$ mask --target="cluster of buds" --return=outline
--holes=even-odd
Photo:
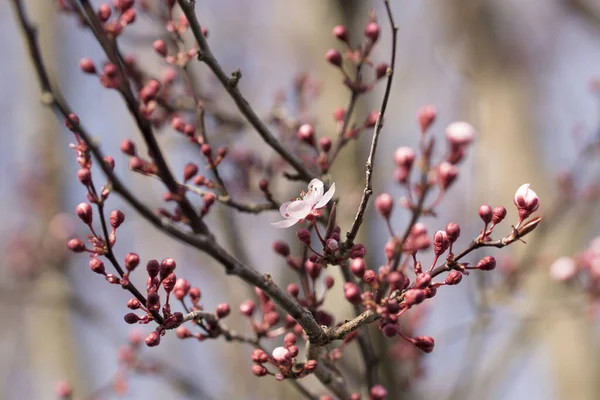
[[[302,327],[296,323],[296,321],[288,315],[284,318],[282,326],[277,327],[282,320],[279,314],[276,310],[275,304],[260,288],[255,288],[255,293],[258,299],[258,308],[260,311],[260,316],[257,315],[257,305],[255,301],[250,299],[244,301],[240,306],[239,310],[241,314],[249,319],[251,327],[257,338],[274,338],[288,331],[294,331],[299,334],[303,332]]]
[[[264,350],[257,348],[251,353],[251,358],[254,363],[252,366],[252,371],[254,375],[259,376],[272,375],[278,380],[302,378],[314,371],[317,365],[317,360],[309,360],[304,363],[299,363],[296,359],[299,353],[299,349],[296,343],[296,335],[290,332],[285,335],[284,340],[284,346],[276,347],[272,352],[270,357]],[[266,367],[269,365],[275,367],[278,372],[272,372]]]

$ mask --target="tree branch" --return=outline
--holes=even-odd
[[[309,171],[296,157],[283,147],[260,118],[258,116],[248,102],[243,96],[237,86],[237,83],[241,76],[239,70],[229,78],[214,56],[202,32],[200,24],[195,14],[194,5],[195,1],[185,0],[177,0],[179,5],[186,17],[195,39],[199,47],[198,56],[198,60],[205,63],[217,77],[218,79],[234,101],[240,111],[248,121],[256,130],[265,142],[271,147],[296,170],[300,179],[307,182],[313,178],[314,174]]]

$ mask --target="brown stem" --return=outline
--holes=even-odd
[[[223,69],[214,56],[202,32],[201,27],[194,10],[195,1],[185,0],[178,0],[178,3],[186,17],[190,25],[193,35],[199,46],[198,56],[198,60],[205,63],[217,77],[218,79],[234,101],[240,111],[248,121],[257,131],[264,141],[272,148],[295,169],[300,179],[304,181],[308,182],[315,176],[296,157],[283,147],[256,113],[241,93],[237,85],[238,82],[241,77],[239,70],[234,73],[231,78],[225,73]]]

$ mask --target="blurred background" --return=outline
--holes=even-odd
[[[392,0],[391,5],[399,29],[397,67],[375,167],[375,193],[388,192],[398,199],[404,192],[392,179],[394,149],[403,145],[416,146],[419,135],[415,114],[422,105],[435,104],[439,115],[432,132],[442,139],[446,124],[463,119],[473,124],[478,133],[456,183],[439,209],[439,217],[423,219],[432,233],[454,221],[463,228],[459,245],[466,246],[482,227],[476,212],[481,204],[503,205],[510,211],[501,231],[507,233],[517,217],[511,203],[515,189],[528,181],[540,197],[544,224],[522,244],[470,254],[467,261],[474,262],[487,253],[497,257],[500,265],[494,273],[473,273],[457,287],[443,288],[407,323],[415,333],[435,337],[436,349],[429,355],[406,354],[392,341],[382,340],[375,327],[369,334],[382,361],[379,374],[392,399],[600,399],[598,318],[586,275],[564,283],[552,279],[548,268],[556,258],[584,252],[598,231],[596,156],[585,151],[600,133],[598,93],[600,70],[600,3],[596,0]],[[68,130],[40,102],[39,88],[10,1],[0,3],[0,86],[4,89],[0,101],[0,188],[2,255],[0,265],[0,399],[56,399],[56,382],[65,381],[74,386],[74,399],[273,399],[301,397],[288,385],[250,374],[250,348],[217,340],[198,343],[167,335],[158,348],[141,348],[138,355],[149,370],[144,373],[123,369],[123,352],[132,332],[123,321],[128,295],[89,271],[86,257],[66,253],[66,239],[86,233],[72,211],[86,196],[76,177],[77,167]],[[388,63],[391,37],[382,2],[351,0],[275,1],[209,0],[196,3],[198,19],[209,31],[209,45],[227,72],[239,67],[244,75],[238,86],[261,116],[267,115],[280,97],[291,92],[299,73],[319,81],[319,96],[308,105],[319,135],[336,136],[332,111],[347,104],[350,95],[337,70],[323,59],[328,48],[342,48],[330,32],[336,24],[345,24],[358,42],[373,8],[383,29],[373,60]],[[39,31],[43,53],[54,79],[86,127],[99,140],[105,153],[114,156],[120,177],[151,206],[160,206],[163,190],[159,183],[129,172],[118,145],[123,138],[140,139],[139,132],[117,93],[104,89],[96,79],[79,71],[79,58],[88,57],[100,65],[106,58],[88,30],[82,29],[75,18],[57,12],[54,2],[24,1]],[[109,209],[121,208],[127,216],[116,249],[119,254],[135,251],[144,259],[173,257],[178,263],[178,273],[203,290],[202,304],[209,310],[226,300],[234,311],[227,324],[244,333],[248,322],[236,315],[240,302],[253,296],[251,288],[225,276],[215,262],[156,231],[116,196],[110,196]],[[271,273],[284,288],[293,278],[288,268],[269,250],[272,240],[286,238],[295,244],[294,230],[275,230],[269,225],[279,214],[239,215],[219,206],[209,221],[227,248],[257,269]],[[360,198],[370,134],[364,134],[347,148],[331,173],[340,199],[338,213],[343,231],[349,228]],[[165,32],[156,21],[141,14],[119,40],[124,52],[135,54],[139,66],[158,75],[166,65],[152,50],[152,42]],[[387,232],[382,219],[371,210],[359,238],[369,249],[368,260],[372,269],[383,263]],[[199,158],[196,150],[168,126],[158,135],[174,171]],[[265,156],[271,154],[253,130],[225,128],[220,140],[241,151],[245,146]],[[205,66],[196,66],[199,83],[232,118],[241,117]],[[340,321],[353,315],[343,298],[338,271],[327,271],[338,279],[326,303]],[[344,355],[346,377],[354,387],[365,369],[352,346]],[[379,106],[384,87],[382,83],[360,101],[356,114],[359,121]],[[280,200],[294,195],[298,185],[279,184],[273,189]],[[397,208],[392,221],[397,231],[406,226],[408,214]],[[306,380],[314,394],[323,392],[317,381]]]

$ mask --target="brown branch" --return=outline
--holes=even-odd
[[[366,181],[361,200],[355,219],[350,230],[346,236],[346,248],[351,247],[361,225],[363,221],[367,205],[372,193],[372,175],[376,152],[379,136],[383,126],[383,120],[391,92],[395,64],[397,44],[397,36],[398,28],[395,23],[390,7],[389,0],[384,0],[385,5],[392,32],[392,43],[390,67],[386,70],[387,81],[385,90],[375,127],[369,154],[366,164]]]
[[[198,56],[198,60],[205,63],[213,72],[234,101],[240,111],[248,121],[256,130],[265,142],[272,148],[295,169],[300,179],[307,182],[313,178],[314,174],[309,171],[296,157],[283,147],[256,113],[238,89],[237,84],[241,76],[239,70],[232,74],[231,79],[225,72],[214,56],[202,32],[200,24],[195,14],[194,7],[195,1],[185,0],[178,0],[178,3],[187,19],[195,39],[199,47]]]
[[[211,256],[217,261],[221,263],[228,275],[235,275],[247,283],[262,289],[276,304],[284,310],[302,326],[306,333],[309,340],[317,345],[323,345],[327,343],[327,337],[310,312],[305,309],[294,299],[274,283],[269,275],[264,275],[237,260],[216,242],[212,236],[205,234],[193,235],[180,229],[169,221],[158,216],[150,209],[133,195],[113,172],[109,165],[103,161],[104,155],[81,124],[73,123],[73,129],[89,147],[90,151],[111,183],[112,190],[120,195],[151,224],[168,235],[201,251]],[[36,37],[36,31],[26,17],[21,0],[12,0],[16,10],[19,23],[23,31],[29,52],[36,70],[37,77],[41,84],[44,103],[52,108],[57,115],[67,118],[71,111],[59,91],[52,87],[39,48]]]
[[[216,200],[227,206],[242,212],[257,214],[263,211],[273,210],[277,210],[279,206],[276,202],[268,203],[252,203],[248,204],[239,202],[232,199],[232,197],[228,194],[224,195],[217,195]],[[188,184],[182,185],[188,190],[201,196],[204,196],[212,192],[205,191],[198,188],[192,185]]]
[[[117,66],[119,86],[118,91],[122,96],[130,112],[134,118],[148,148],[149,154],[156,165],[158,169],[158,173],[164,183],[170,192],[175,194],[179,194],[179,187],[172,173],[156,139],[150,121],[142,117],[139,111],[139,103],[132,90],[126,73],[122,56],[118,48],[116,40],[107,36],[102,25],[97,16],[89,0],[79,0],[84,15],[95,37],[103,49],[110,62]],[[202,232],[207,232],[207,227],[195,211],[194,208],[183,194],[178,202],[184,216],[189,220],[192,230],[197,233]]]

